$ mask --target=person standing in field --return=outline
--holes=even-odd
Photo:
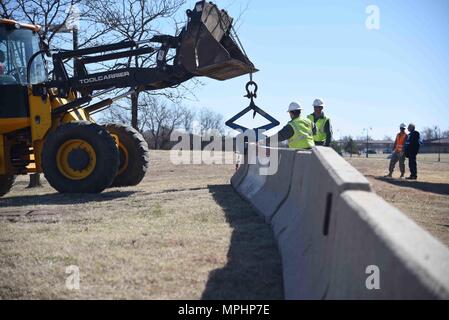
[[[401,174],[400,178],[404,178],[405,174],[405,143],[408,136],[405,131],[406,131],[406,125],[402,123],[400,126],[400,131],[397,135],[394,145],[389,167],[389,174],[385,177],[392,178],[393,173],[396,165],[399,161],[399,166]]]
[[[417,156],[419,152],[420,148],[420,134],[415,128],[415,124],[411,124],[408,126],[409,134],[405,143],[405,155],[409,160],[409,167],[411,175],[406,180],[417,180]]]
[[[323,110],[325,105],[322,99],[315,99],[313,103],[314,112],[307,117],[311,121],[316,125],[316,131],[313,136],[315,145],[329,147],[331,143],[332,139],[332,130],[329,118],[324,114]]]
[[[292,102],[289,106],[288,110],[291,120],[285,127],[276,134],[277,138],[279,142],[288,140],[288,145],[290,149],[312,149],[315,145],[313,137],[316,132],[315,124],[311,121],[305,117],[300,116],[303,109],[298,103]]]

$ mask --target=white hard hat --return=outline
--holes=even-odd
[[[400,124],[400,128],[402,128],[406,129],[407,128],[406,124],[402,123]]]
[[[325,105],[322,99],[315,99],[313,103],[313,107],[325,107]]]
[[[299,103],[293,102],[291,103],[290,104],[288,110],[288,112],[302,110],[304,109],[298,104]]]

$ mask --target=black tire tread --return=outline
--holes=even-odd
[[[104,127],[112,134],[116,134],[126,147],[129,155],[129,160],[128,167],[122,174],[118,174],[111,185],[111,187],[117,187],[136,186],[142,181],[146,174],[149,167],[149,151],[148,144],[140,133],[132,127],[121,124],[108,124]]]
[[[42,158],[42,165],[45,177],[53,188],[62,193],[99,193],[110,186],[117,173],[118,168],[119,156],[118,150],[113,139],[103,127],[94,123],[86,121],[74,121],[62,125],[48,135],[44,143]],[[94,148],[97,154],[97,165],[93,173],[88,177],[82,180],[77,181],[66,178],[59,171],[56,162],[56,157],[57,151],[61,144],[70,139],[76,139],[80,138],[90,143]]]
[[[0,175],[0,197],[1,197],[7,194],[11,189],[13,185],[15,180],[15,176],[13,175]]]

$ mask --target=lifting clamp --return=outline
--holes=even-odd
[[[247,94],[243,97],[246,97],[251,100],[249,106],[237,114],[226,122],[227,126],[235,130],[240,130],[243,134],[248,130],[254,130],[255,132],[256,141],[259,141],[259,132],[263,131],[267,131],[279,125],[280,122],[260,108],[255,104],[254,99],[257,98],[258,85],[253,81],[251,76],[250,81],[246,84],[246,88]],[[253,120],[258,113],[267,120],[270,122],[263,126],[256,128],[250,129],[237,124],[235,122],[246,114],[251,111],[253,111]],[[254,89],[252,92],[249,88],[253,85]]]

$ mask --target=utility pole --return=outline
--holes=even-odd
[[[369,145],[369,137],[368,132],[367,130],[366,149],[366,158],[369,158],[369,151],[368,153]]]
[[[369,130],[372,130],[372,127],[368,128],[363,129],[363,132],[366,131],[366,158],[369,158]]]
[[[441,130],[440,128],[436,126],[435,129],[435,134],[437,135],[438,143],[438,162],[441,162]]]
[[[73,25],[68,27],[66,25],[62,26],[56,25],[51,25],[49,29],[53,31],[54,30],[58,30],[55,32],[60,33],[72,33],[72,44],[73,50],[77,50],[79,46],[78,34],[79,34],[78,26],[77,25]]]
[[[77,26],[74,26],[72,30],[73,44],[73,50],[78,50],[78,45],[79,47],[78,40],[78,30]]]

